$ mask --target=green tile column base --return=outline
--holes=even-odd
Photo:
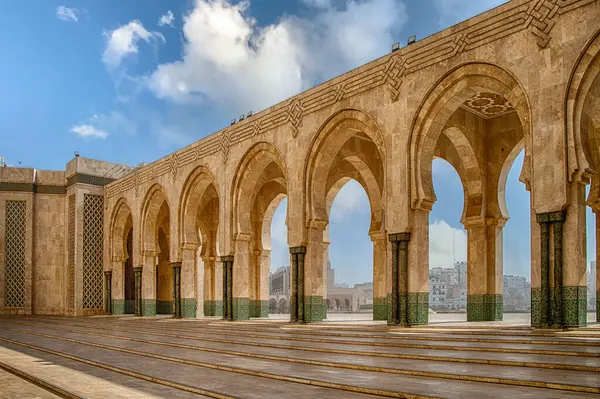
[[[388,308],[387,297],[374,297],[373,300],[373,320],[378,321],[384,321],[388,320]]]
[[[324,303],[322,296],[304,296],[304,321],[307,323],[324,321],[323,320],[325,317],[324,308],[325,310]]]
[[[580,327],[587,327],[587,286],[563,286],[562,291],[563,323],[563,327],[567,328]]]
[[[323,319],[324,321],[327,317],[327,305],[325,301],[323,301]]]
[[[410,293],[409,291],[408,296],[407,310],[408,316],[408,325],[428,325],[428,314],[429,306],[428,302],[429,298],[429,292],[420,292]]]
[[[196,310],[197,306],[195,298],[181,298],[181,317],[184,318],[195,318],[196,316]]]
[[[250,307],[249,316],[252,317],[268,317],[268,301],[262,300],[250,300]]]
[[[156,314],[173,314],[173,301],[167,301],[160,300],[156,301]]]
[[[596,294],[596,321],[599,322],[600,322],[600,291],[597,291]]]
[[[541,322],[541,307],[542,303],[541,296],[541,287],[531,287],[531,327],[538,328],[542,327]]]
[[[502,295],[490,294],[474,294],[472,295],[468,295],[467,300],[467,321],[501,321],[503,318],[503,299]]]
[[[232,316],[233,320],[249,320],[250,316],[250,302],[249,298],[238,298],[234,297],[232,300]]]
[[[157,312],[157,307],[156,300],[152,299],[143,299],[142,297],[142,316],[156,316]]]
[[[222,316],[223,312],[222,313],[223,307],[223,301],[221,300],[207,300],[209,301],[204,301],[204,315],[207,316]]]
[[[125,314],[125,301],[122,299],[113,299],[112,302],[112,314],[115,315],[120,315]]]

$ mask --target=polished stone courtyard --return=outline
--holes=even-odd
[[[569,331],[534,331],[527,327],[526,315],[509,315],[504,322],[474,324],[462,322],[460,315],[430,315],[431,326],[403,329],[365,320],[368,315],[338,315],[327,322],[308,325],[292,325],[276,319],[228,323],[215,319],[177,320],[165,317],[141,318],[126,316],[104,316],[81,318],[25,317],[0,319],[0,398],[65,397],[105,398],[200,397],[233,398],[347,398],[376,396],[418,398],[571,398],[595,397],[600,394],[600,325],[591,321],[588,327]]]

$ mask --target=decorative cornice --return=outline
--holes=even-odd
[[[528,29],[535,37],[540,48],[546,48],[550,40],[556,17],[593,2],[596,0],[523,0],[509,2],[412,45],[400,49],[306,91],[209,136],[153,163],[140,168],[107,187],[106,196],[110,198],[169,172],[175,177],[178,169],[205,157],[220,152],[225,162],[228,158],[230,146],[280,127],[288,127],[293,137],[298,135],[304,117],[336,103],[382,86],[389,93],[391,102],[398,100],[402,83],[406,76],[429,67],[446,61],[464,52],[472,50]],[[422,204],[426,209],[430,204]]]
[[[75,184],[83,184],[99,186],[105,186],[114,181],[115,179],[99,176],[77,173],[67,178],[67,188],[68,188]]]
[[[78,173],[68,178],[67,185],[53,185],[29,183],[7,182],[0,182],[0,192],[24,192],[40,194],[53,194],[62,195],[66,194],[68,188],[75,184],[85,184],[99,186],[104,186],[116,180],[115,179]]]

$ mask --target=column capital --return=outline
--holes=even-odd
[[[312,219],[308,221],[307,226],[307,227],[312,228],[320,229],[325,230],[328,224],[328,220],[320,219]]]
[[[566,217],[566,211],[562,210],[560,211],[550,212],[546,213],[542,213],[536,214],[536,221],[539,223],[548,223],[565,221]]]
[[[306,246],[298,246],[294,247],[290,247],[289,249],[291,254],[301,253],[305,254],[306,252]]]
[[[172,269],[173,268],[181,268],[182,264],[182,262],[171,262]]]
[[[141,273],[143,269],[143,267],[141,266],[137,266],[139,267],[134,267],[133,269],[134,273],[140,272]]]
[[[142,256],[151,257],[156,257],[158,253],[157,251],[153,250],[143,250],[142,252]]]
[[[225,256],[221,256],[220,258],[221,262],[233,262],[234,258],[234,256],[232,255],[227,255]]]
[[[390,242],[407,241],[410,241],[410,237],[411,233],[409,232],[402,232],[400,233],[387,234]]]
[[[376,241],[380,241],[385,240],[386,236],[386,233],[384,232],[374,231],[376,232],[370,232],[369,235],[371,239],[371,241],[375,242]]]
[[[112,276],[112,270],[106,270],[108,271],[104,271],[104,275],[107,276]]]
[[[235,239],[237,241],[243,241],[250,242],[251,240],[251,234],[247,233],[240,232],[236,234]]]
[[[184,251],[195,251],[198,249],[199,245],[198,243],[193,243],[189,242],[181,245],[181,250]]]

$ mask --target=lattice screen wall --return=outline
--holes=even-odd
[[[67,307],[70,309],[74,309],[75,305],[75,197],[75,193],[68,196],[68,243],[67,288]]]
[[[5,204],[5,307],[25,307],[25,262],[26,240],[26,201],[19,201],[7,200]]]
[[[99,309],[103,308],[103,266],[102,262],[103,250],[103,217],[104,213],[103,204],[103,196],[96,195],[84,194],[83,246],[83,308],[92,309]]]

